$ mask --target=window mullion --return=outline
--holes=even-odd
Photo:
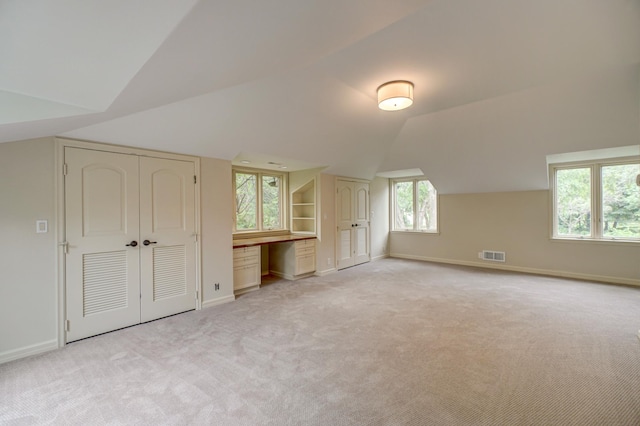
[[[262,173],[257,173],[257,186],[256,184],[257,192],[257,225],[258,231],[263,231],[263,198],[262,191],[263,178]]]
[[[601,197],[602,193],[601,188],[601,168],[600,164],[595,164],[591,167],[592,185],[592,198],[591,202],[592,216],[592,237],[598,239],[602,238],[603,234],[602,229],[602,206]]]
[[[413,230],[416,231],[419,229],[418,202],[418,189],[417,180],[413,179],[413,214],[414,218],[413,223]]]

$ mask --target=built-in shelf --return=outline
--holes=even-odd
[[[315,179],[313,179],[301,187],[295,190],[291,194],[291,232],[298,233],[304,233],[315,234],[316,230],[316,194]]]

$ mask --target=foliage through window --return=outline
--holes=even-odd
[[[426,179],[417,179],[399,180],[392,181],[393,230],[398,231],[408,231],[437,232],[437,192],[433,185]]]
[[[640,239],[640,186],[636,184],[640,170],[640,161],[639,160],[604,163],[586,163],[574,165],[555,165],[551,167],[554,196],[554,237],[559,238],[614,239]]]
[[[285,174],[242,170],[233,170],[233,177],[235,200],[235,232],[254,231],[284,230],[284,221],[283,206],[285,205],[284,196]]]

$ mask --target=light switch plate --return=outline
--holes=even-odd
[[[46,220],[37,220],[36,223],[36,233],[47,233],[48,231],[48,221]]]

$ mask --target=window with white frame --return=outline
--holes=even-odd
[[[438,231],[437,202],[438,198],[436,189],[428,180],[421,178],[414,178],[412,179],[404,179],[392,180],[392,230],[400,231],[430,232],[434,233]]]
[[[286,174],[255,170],[233,169],[233,188],[235,196],[235,209],[234,232],[251,232],[272,231],[285,229],[286,183]]]
[[[550,169],[550,180],[552,184],[553,204],[553,237],[571,239],[612,240],[640,240],[640,176],[640,158],[623,159],[565,164],[551,164]]]

